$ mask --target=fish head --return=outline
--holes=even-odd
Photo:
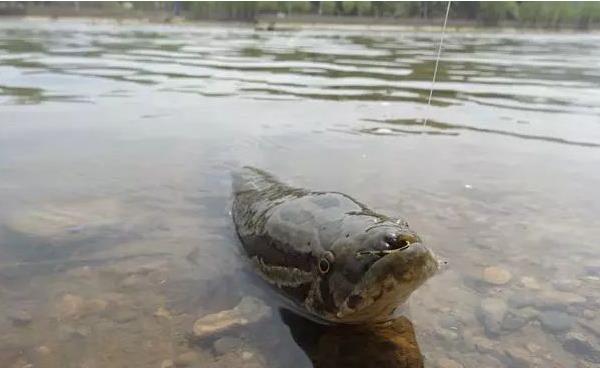
[[[334,323],[376,323],[393,319],[393,313],[412,293],[438,270],[438,260],[434,255],[422,242],[419,236],[408,228],[407,224],[398,223],[391,221],[374,226],[366,226],[360,230],[347,233],[332,245],[329,251],[325,253],[318,265],[318,269],[321,274],[319,289],[324,308],[324,319]]]

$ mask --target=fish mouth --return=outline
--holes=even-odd
[[[381,256],[370,267],[350,294],[342,303],[336,315],[337,321],[345,323],[381,322],[393,319],[392,315],[397,306],[404,302],[414,290],[415,290],[438,270],[438,261],[432,252],[423,244],[419,242],[397,249],[371,251],[367,254],[375,254]]]

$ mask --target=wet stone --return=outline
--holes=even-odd
[[[510,272],[500,267],[492,266],[493,267],[488,267],[484,269],[483,274],[483,278],[487,283],[495,285],[503,285],[507,283],[511,280],[512,276]]]
[[[540,314],[538,318],[542,325],[545,330],[553,333],[562,332],[570,329],[574,322],[574,318],[571,316],[565,313],[557,311],[547,311]]]
[[[484,326],[487,336],[496,336],[500,334],[501,329],[501,325],[507,310],[507,305],[502,299],[496,298],[487,298],[481,301],[478,311],[478,317]]]
[[[9,313],[8,315],[8,319],[12,322],[13,325],[18,326],[25,326],[31,323],[32,321],[32,317],[30,313],[24,310],[17,310],[19,311],[14,311]]]
[[[530,367],[534,365],[533,358],[532,354],[526,350],[518,347],[511,347],[504,350],[505,356],[503,360],[508,363],[508,366],[518,368],[525,368]]]
[[[194,335],[198,338],[202,338],[234,329],[238,327],[257,322],[271,315],[271,309],[262,301],[256,298],[247,296],[243,298],[237,306],[230,310],[227,310],[205,316],[200,318],[194,323],[193,330]]]
[[[597,344],[593,343],[591,338],[581,333],[570,332],[565,335],[563,342],[563,348],[567,351],[592,363],[600,364],[600,349]]]

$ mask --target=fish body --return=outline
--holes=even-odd
[[[335,192],[322,192],[290,187],[264,171],[246,166],[233,174],[233,187],[234,201],[232,211],[233,221],[246,254],[260,275],[304,314],[318,321],[329,323],[374,323],[391,320],[396,307],[403,303],[413,291],[437,271],[438,263],[432,252],[422,244],[417,234],[410,229],[406,221],[376,213],[347,195]]]

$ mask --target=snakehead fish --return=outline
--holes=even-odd
[[[318,322],[356,324],[384,322],[393,319],[393,312],[401,304],[438,269],[438,262],[433,254],[421,241],[418,235],[410,229],[406,221],[376,213],[347,195],[336,192],[320,192],[290,187],[280,182],[270,174],[255,168],[245,167],[233,173],[233,189],[234,199],[232,214],[236,230],[246,253],[260,275],[288,300],[292,301],[293,309]]]

